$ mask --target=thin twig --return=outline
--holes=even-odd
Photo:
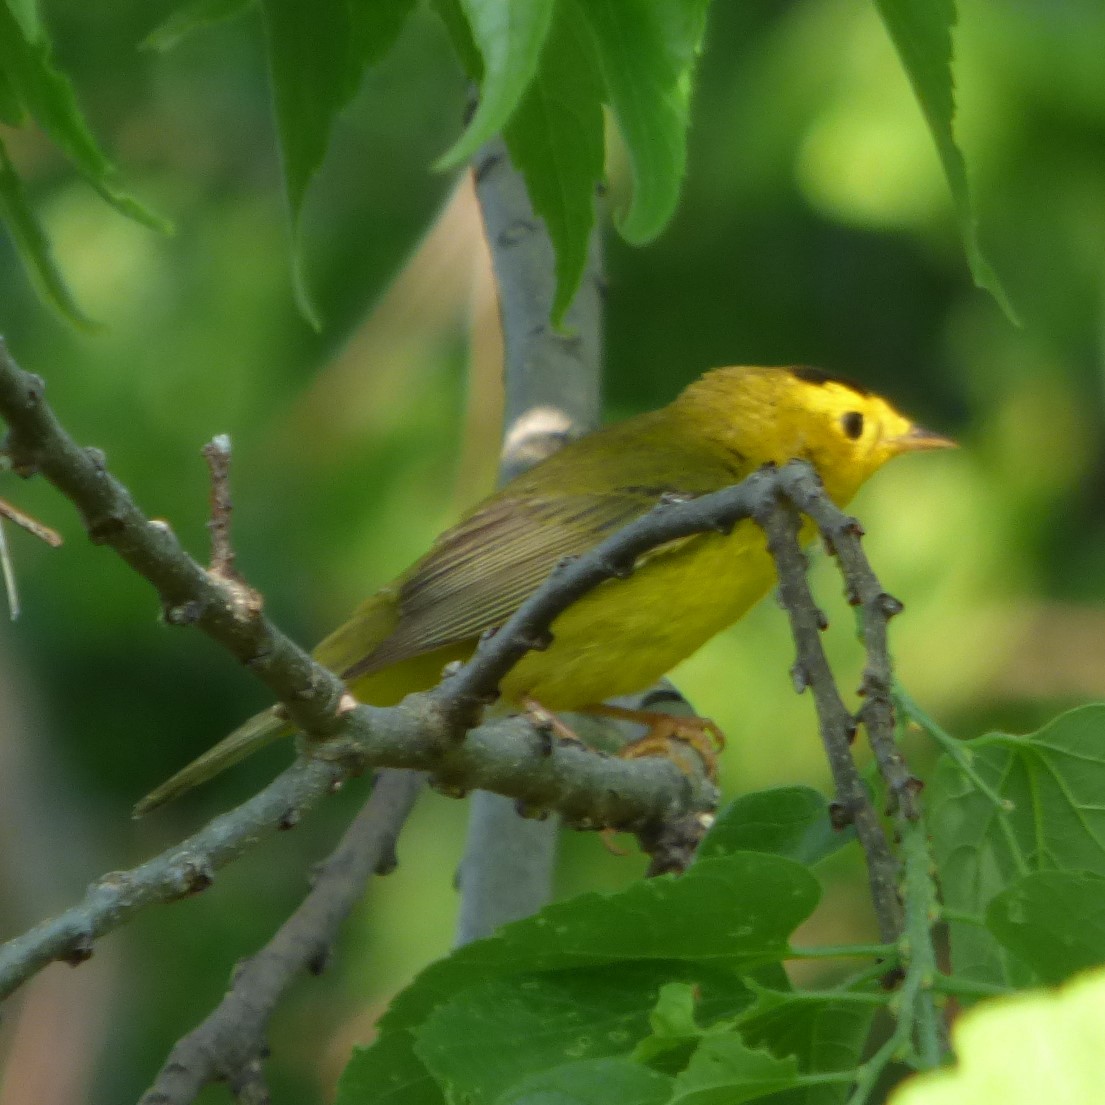
[[[63,542],[61,535],[55,530],[17,508],[5,499],[0,498],[0,515],[14,523],[32,535],[54,548],[59,547]]]
[[[321,972],[342,924],[363,895],[365,887],[374,874],[385,874],[394,869],[397,836],[426,782],[421,773],[391,770],[380,773],[368,802],[347,829],[336,849],[320,868],[308,895],[266,946],[238,967],[227,995],[200,1025],[177,1042],[150,1089],[143,1096],[139,1105],[183,1105],[194,1100],[206,1083],[227,1080],[235,1095],[267,1100],[263,1064],[267,1023],[286,988],[304,971]]]
[[[0,520],[0,569],[2,573],[9,611],[10,618],[13,622],[18,619],[20,612],[20,603],[17,583],[2,520]]]
[[[0,498],[0,574],[2,574],[11,621],[16,621],[20,613],[20,604],[18,588],[9,546],[2,520],[6,518],[49,545],[55,548],[62,544],[62,538],[55,530],[20,510],[6,500]]]
[[[235,554],[231,540],[230,528],[232,509],[229,481],[231,442],[229,435],[219,434],[203,447],[202,453],[208,465],[210,474],[210,517],[207,524],[211,537],[211,571],[227,579],[235,578]]]
[[[823,649],[820,633],[828,623],[814,601],[805,573],[806,561],[799,545],[799,518],[790,502],[779,500],[776,507],[765,505],[757,519],[764,530],[778,569],[780,601],[787,613],[797,649],[797,659],[792,670],[796,690],[812,689],[820,730],[835,785],[839,824],[853,824],[867,862],[869,882],[881,939],[886,943],[896,942],[902,932],[902,910],[898,895],[898,863],[893,855],[865,785],[852,756],[851,743],[855,733],[855,721],[842,700]],[[796,477],[800,469],[790,464],[780,471],[784,480]]]

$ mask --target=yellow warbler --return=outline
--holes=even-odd
[[[738,482],[763,465],[801,458],[813,463],[832,499],[842,507],[879,467],[902,452],[948,447],[954,443],[911,422],[877,394],[808,367],[737,367],[716,368],[690,385],[669,405],[575,440],[474,507],[403,575],[371,596],[313,652],[319,661],[341,675],[360,702],[391,705],[409,693],[435,685],[448,661],[468,658],[483,632],[501,625],[564,556],[583,553],[669,495],[700,495]],[[527,654],[501,682],[506,703],[585,712],[608,698],[644,689],[749,609],[774,584],[774,566],[759,528],[745,520],[726,535],[710,532],[674,541],[643,556],[629,577],[602,583],[554,620],[550,648]],[[256,716],[139,803],[138,816],[215,774],[269,740],[294,731],[270,710]]]

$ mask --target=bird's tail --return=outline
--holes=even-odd
[[[139,801],[134,807],[133,816],[139,818],[213,777],[275,740],[295,732],[295,727],[269,709],[254,716]]]

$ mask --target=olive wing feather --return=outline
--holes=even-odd
[[[572,494],[542,498],[494,498],[441,537],[431,550],[397,583],[397,614],[392,631],[369,653],[342,672],[347,679],[355,679],[417,655],[474,638],[503,623],[546,578],[563,558],[586,552],[614,532],[656,505],[670,487],[631,488],[606,493]]]

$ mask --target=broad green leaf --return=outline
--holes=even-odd
[[[351,1059],[341,1074],[334,1105],[445,1105],[445,1098],[438,1085],[414,1053],[409,1032],[400,1032],[382,1036],[368,1048],[355,1048]]]
[[[981,919],[992,899],[1018,879],[1035,871],[1089,872],[1105,877],[1105,704],[1072,709],[1028,737],[994,733],[968,743],[974,771],[1014,808],[1006,813],[981,793],[953,761],[942,756],[929,788],[930,824],[944,902],[949,908]],[[1004,951],[985,928],[956,920],[951,926],[954,972],[988,982],[1025,984],[1031,980],[1025,968]]]
[[[44,39],[33,39],[25,35],[22,23],[16,20],[9,6],[0,5],[0,68],[9,86],[9,98],[17,99],[100,195],[124,215],[162,232],[168,232],[170,226],[122,190],[118,183],[116,171],[93,137],[79,109],[70,82],[53,66],[49,45]]]
[[[94,326],[76,303],[58,268],[48,239],[36,217],[20,180],[9,160],[4,146],[0,142],[0,213],[24,262],[40,296],[73,323],[83,328]]]
[[[800,1076],[794,1058],[779,1059],[764,1051],[749,1047],[736,1033],[707,1036],[696,1050],[686,1070],[675,1079],[675,1092],[671,1099],[671,1105],[735,1105],[787,1089],[795,1085]]]
[[[662,999],[676,990],[699,994],[703,1016],[733,1015],[751,1000],[749,992],[731,973],[664,961],[578,971],[561,971],[496,979],[466,988],[435,1009],[415,1034],[415,1053],[451,1098],[461,1098],[472,1105],[490,1105],[513,1084],[537,1073],[579,1061],[631,1055],[640,1060],[636,1047],[649,1033],[659,990]]]
[[[616,1105],[663,1105],[671,1099],[672,1080],[624,1058],[608,1058],[570,1063],[526,1078],[499,1097],[494,1105]]]
[[[554,0],[459,0],[482,60],[482,75],[477,109],[462,136],[439,161],[438,168],[453,168],[467,161],[484,142],[502,131],[534,75],[552,19]]]
[[[159,52],[166,52],[175,47],[185,38],[197,31],[236,17],[256,5],[256,0],[192,0],[176,9],[142,40],[141,47]]]
[[[348,0],[322,0],[306,5],[299,0],[260,0],[266,24],[269,64],[291,228],[293,286],[301,312],[317,330],[322,324],[309,291],[304,265],[301,226],[302,207],[307,187],[323,161],[336,115],[350,99],[352,22]]]
[[[1059,983],[1085,968],[1105,963],[1105,877],[1085,872],[1042,871],[1023,877],[994,898],[987,909],[986,925],[1003,945],[1031,966],[1041,980],[1047,983]]]
[[[535,916],[506,926],[493,936],[466,946],[426,969],[395,1001],[380,1023],[381,1037],[375,1045],[355,1055],[349,1077],[385,1079],[390,1063],[395,1063],[409,1083],[411,1071],[425,1069],[413,1053],[413,1030],[423,1025],[435,1008],[466,989],[501,977],[614,966],[626,969],[663,962],[674,979],[683,965],[734,972],[745,966],[784,957],[790,932],[811,913],[819,898],[819,886],[806,868],[782,857],[753,853],[737,853],[697,863],[683,876],[643,880],[614,895],[588,894],[551,906]]]
[[[442,21],[454,49],[467,76],[474,81],[479,81],[483,73],[482,60],[477,47],[472,37],[472,32],[461,6],[461,0],[431,0],[433,9]]]
[[[874,0],[916,95],[933,138],[951,191],[969,264],[976,285],[990,292],[1010,320],[1019,324],[1016,313],[997,275],[982,252],[964,159],[955,141],[953,130],[955,111],[954,86],[951,67],[953,54],[952,29],[956,21],[955,0]]]
[[[759,851],[782,855],[809,866],[832,854],[855,838],[853,829],[838,831],[833,829],[829,816],[829,802],[820,792],[808,787],[795,786],[775,788],[740,796],[723,811],[700,845],[698,855],[705,858],[737,851]]]
[[[817,995],[759,986],[749,981],[757,1001],[739,1016],[741,1036],[752,1046],[764,1048],[777,1057],[793,1056],[803,1074],[820,1074],[852,1071],[859,1065],[875,1010],[874,1005],[851,1002],[830,994]],[[847,1083],[797,1087],[772,1099],[772,1105],[832,1105],[848,1099],[851,1091]]]
[[[663,229],[676,207],[686,162],[686,139],[693,72],[704,31],[709,0],[587,0],[581,7],[595,35],[610,104],[629,150],[634,186],[630,208],[619,218],[619,230],[634,245],[649,241]]]
[[[595,187],[603,172],[604,141],[601,103],[602,87],[594,45],[575,0],[561,0],[535,77],[503,132],[514,165],[523,174],[534,210],[546,224],[556,255],[556,293],[551,314],[554,325],[559,325],[577,289],[587,262],[589,239],[594,221]]]
[[[1101,1045],[1105,1015],[1105,973],[1099,970],[1076,980],[1055,992],[1039,991],[986,1001],[957,1019],[951,1032],[958,1065],[911,1078],[891,1095],[889,1105],[1087,1105],[1101,1101],[1105,1081],[1105,1048]]]

